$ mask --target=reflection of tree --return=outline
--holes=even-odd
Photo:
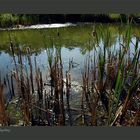
[[[85,47],[83,48],[81,48],[80,51],[82,55],[85,55],[87,51],[87,48]]]
[[[59,28],[59,32],[60,34],[59,36],[57,35],[58,31],[57,29],[53,29],[33,30],[13,31],[12,36],[13,34],[13,39],[15,44],[20,42],[20,45],[23,46],[24,44],[28,47],[30,43],[31,50],[35,50],[37,51],[46,48],[51,48],[55,46],[57,47],[55,48],[60,48],[63,46],[71,50],[77,47],[81,48],[82,53],[86,53],[87,49],[89,51],[93,49],[93,47],[98,46],[97,44],[98,44],[102,41],[105,46],[109,47],[116,43],[117,41],[117,37],[122,35],[125,36],[125,33],[128,28],[126,25],[98,24],[97,23],[95,27],[94,25],[94,30],[96,31],[97,37],[93,36],[92,37],[93,25],[79,25],[81,26],[63,28]],[[2,50],[8,50],[8,46],[9,47],[7,42],[9,42],[8,37],[8,33],[6,32],[1,32],[0,35],[1,36],[0,41],[0,46],[4,46]],[[140,36],[140,34],[138,28],[140,27],[133,26],[132,29],[132,34],[136,33],[135,34]],[[27,52],[22,52],[25,53]]]
[[[115,44],[116,44],[117,40],[118,32],[117,33],[117,28],[116,28],[112,26],[104,26],[106,25],[102,26],[99,28],[99,31],[100,33],[98,37],[101,41],[102,40],[103,45],[106,47],[110,47]]]

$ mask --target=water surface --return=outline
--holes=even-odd
[[[70,60],[77,64],[72,70],[72,77],[74,81],[81,82],[81,75],[84,65],[85,60],[89,55],[93,57],[94,51],[99,52],[99,45],[102,49],[103,46],[108,45],[106,47],[110,48],[115,54],[120,48],[120,43],[124,44],[124,41],[127,40],[126,35],[126,32],[130,32],[131,43],[129,44],[131,47],[131,57],[135,49],[134,45],[136,41],[136,37],[140,37],[140,26],[136,25],[131,25],[131,30],[128,25],[112,24],[80,24],[74,26],[70,24],[65,27],[65,25],[57,26],[56,25],[45,26],[47,28],[42,28],[44,26],[40,26],[41,28],[26,28],[21,30],[15,29],[17,30],[10,30],[0,31],[0,70],[2,74],[3,79],[7,73],[8,74],[15,68],[14,63],[10,49],[9,50],[10,44],[10,39],[16,47],[20,47],[22,49],[23,61],[25,68],[29,68],[26,51],[29,46],[31,49],[31,59],[33,63],[33,69],[34,67],[34,59],[36,56],[38,67],[44,72],[44,78],[48,69],[48,58],[47,54],[48,50],[54,51],[58,48],[61,52],[62,60],[64,68],[64,74],[68,67]],[[92,34],[96,31],[98,38],[98,44],[97,42],[97,38]],[[110,36],[109,38],[109,42],[106,42],[109,31]],[[17,60],[17,56],[15,52],[16,61]],[[96,55],[94,58],[97,59]],[[125,43],[127,45],[127,41]]]

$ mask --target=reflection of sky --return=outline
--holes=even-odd
[[[64,70],[68,70],[68,65],[70,59],[71,61],[73,57],[73,61],[79,64],[82,64],[84,59],[83,55],[80,52],[80,48],[75,48],[71,50],[66,48],[62,47],[61,51],[63,64],[64,64]],[[8,73],[14,68],[14,64],[13,59],[8,53],[2,52],[1,51],[0,58],[0,70],[2,71],[3,75],[3,76],[7,73]],[[35,56],[37,61],[37,65],[42,71],[46,71],[48,67],[48,61],[47,54],[46,50],[42,50],[40,54],[34,55],[36,54],[32,54],[31,59],[31,60],[33,63],[33,68],[35,68],[34,61]],[[23,63],[25,67],[26,65],[26,68],[29,68],[27,57],[23,56],[22,59],[23,57]],[[77,69],[74,69],[74,72],[78,74],[80,73],[75,70]],[[17,58],[16,56],[16,60],[17,62]]]
[[[68,71],[69,64],[69,60],[72,60],[73,58],[73,62],[81,65],[76,66],[78,67],[72,69],[72,73],[73,79],[77,79],[76,77],[80,78],[78,77],[80,76],[81,78],[81,68],[83,67],[84,63],[84,57],[82,57],[87,55],[88,54],[83,55],[80,48],[74,48],[70,50],[70,49],[63,47],[61,49],[62,60],[64,71],[64,75],[67,69]],[[46,73],[49,66],[48,63],[47,52],[46,50],[42,50],[41,53],[40,53],[36,55],[35,53],[31,55],[31,60],[33,64],[33,69],[35,72],[34,58],[36,57],[37,62],[37,66],[44,72],[44,76],[43,74],[44,77]],[[14,62],[12,57],[8,54],[4,52],[2,52],[0,56],[0,70],[2,71],[3,75],[3,76],[10,72],[10,70],[14,69]],[[29,68],[28,61],[27,57],[23,56],[23,62],[24,66],[28,69]],[[17,58],[16,56],[16,60],[17,62]]]
[[[9,72],[9,70],[13,68],[12,61],[12,59],[8,53],[1,52],[0,57],[0,70],[3,76],[4,74]]]
[[[75,81],[75,78],[78,80],[80,79],[77,79],[80,75],[81,78],[81,69],[84,59],[84,58],[80,51],[80,48],[75,48],[71,50],[64,48],[62,48],[61,55],[62,53],[62,58],[64,66],[64,69],[67,70],[68,70],[69,63],[69,59],[71,62],[72,58],[74,62],[78,64],[81,64],[76,68],[72,69],[72,77]]]

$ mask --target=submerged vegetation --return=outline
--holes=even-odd
[[[84,61],[84,65],[81,69],[81,77],[79,77],[81,83],[78,84],[73,82],[73,76],[72,69],[78,65],[71,57],[68,64],[67,70],[65,72],[64,68],[61,49],[63,37],[70,37],[74,43],[76,35],[72,34],[68,34],[67,36],[60,36],[63,34],[63,30],[59,30],[59,33],[55,39],[51,35],[47,40],[44,44],[48,43],[50,47],[47,46],[48,68],[43,73],[41,70],[35,56],[31,59],[33,48],[29,46],[24,48],[18,47],[10,31],[9,34],[9,41],[10,51],[14,65],[14,69],[3,78],[1,70],[0,75],[0,124],[3,126],[11,125],[12,126],[18,125],[23,126],[32,126],[36,125],[45,126],[76,125],[99,126],[136,126],[140,125],[140,57],[139,36],[133,34],[131,21],[128,21],[127,25],[123,28],[125,32],[120,31],[117,41],[118,48],[114,44],[115,36],[110,28],[104,28],[104,25],[94,26],[94,31],[89,32],[88,43],[84,44],[88,49],[89,51]],[[76,95],[77,101],[77,106],[73,107],[72,97]],[[9,91],[10,96],[7,100],[4,93],[5,89]],[[28,66],[23,63],[23,59],[27,58]],[[25,57],[23,54],[26,53]],[[78,89],[76,94],[76,89]]]

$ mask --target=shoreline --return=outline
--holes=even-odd
[[[51,24],[38,24],[26,26],[22,25],[17,25],[17,27],[13,27],[12,29],[12,27],[8,28],[0,28],[0,31],[6,31],[9,30],[7,31],[11,30],[9,31],[14,30],[19,30],[34,29],[47,29],[58,28],[69,27],[76,26],[79,24],[67,23],[55,23]]]

